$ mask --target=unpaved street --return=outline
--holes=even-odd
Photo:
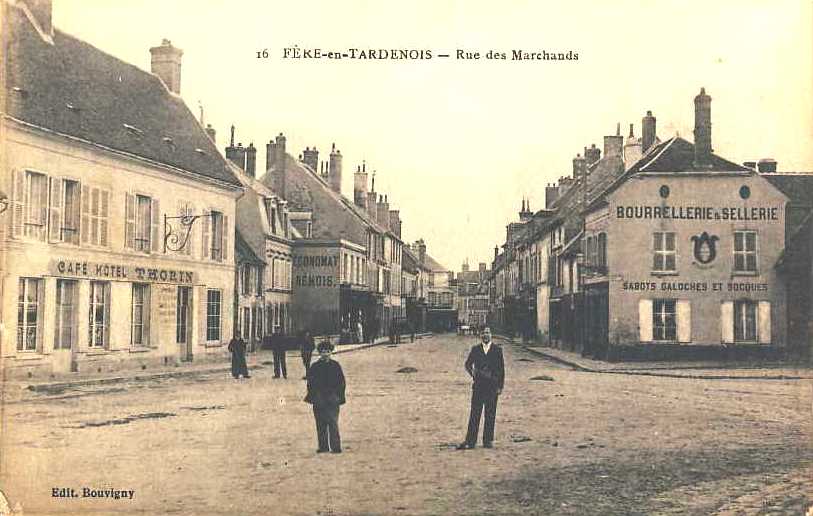
[[[254,371],[251,380],[235,381],[223,374],[137,382],[29,395],[22,401],[5,405],[3,416],[2,489],[13,505],[19,502],[26,514],[91,511],[202,514],[799,514],[812,503],[811,382],[804,380],[700,380],[575,372],[505,343],[507,386],[498,406],[495,449],[456,451],[453,446],[464,438],[471,384],[461,366],[473,338],[440,336],[394,347],[384,346],[337,356],[348,380],[347,401],[340,418],[345,453],[317,455],[310,406],[302,402],[305,386],[299,361],[289,356],[289,380],[274,380],[271,366]],[[81,497],[83,487],[102,493],[106,490],[133,491],[133,498]],[[52,497],[54,488],[74,489],[80,497]],[[415,372],[396,372],[408,366]]]

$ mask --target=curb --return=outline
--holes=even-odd
[[[600,374],[609,374],[671,378],[703,380],[811,380],[813,378],[809,377],[786,375],[746,375],[742,376],[730,375],[707,375],[687,374],[669,373],[653,371],[646,371],[636,370],[632,371],[618,370],[600,370],[586,367],[582,365],[528,346],[523,344],[519,344],[524,350],[543,357],[551,361],[565,365],[577,371]],[[502,336],[502,340],[510,341]]]
[[[34,392],[40,392],[92,385],[114,384],[129,381],[140,381],[163,378],[175,378],[231,371],[230,365],[218,365],[210,367],[203,367],[199,369],[189,370],[166,371],[151,373],[143,373],[104,378],[98,378],[31,384],[27,385],[22,389]],[[334,354],[348,353],[389,344],[389,339],[349,349],[337,349]],[[248,366],[249,370],[262,369],[267,366],[256,364]],[[416,339],[429,337],[433,334],[416,334]]]

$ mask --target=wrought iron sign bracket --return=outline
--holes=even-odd
[[[176,252],[184,249],[189,239],[194,224],[199,218],[212,218],[212,213],[205,213],[200,215],[194,215],[168,216],[164,213],[164,252],[171,251]],[[170,221],[179,221],[176,228]]]

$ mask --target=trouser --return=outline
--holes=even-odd
[[[274,369],[274,377],[279,377],[281,373],[281,375],[287,378],[286,354],[285,350],[273,349]]]
[[[233,377],[237,378],[242,375],[243,376],[248,377],[248,371],[245,356],[238,353],[234,352],[232,353],[231,372]]]
[[[318,449],[322,451],[330,451],[337,452],[341,451],[341,442],[338,422],[340,409],[339,405],[313,405],[313,409],[315,420],[318,445]]]
[[[308,374],[312,358],[312,352],[310,351],[303,351],[301,354],[303,364],[305,371],[305,376],[309,375]]]
[[[494,432],[496,412],[498,397],[495,391],[487,390],[473,389],[472,393],[470,414],[468,428],[466,438],[466,443],[472,446],[475,445],[478,436],[481,414],[485,409],[485,418],[483,432],[483,443],[491,443],[494,439]]]

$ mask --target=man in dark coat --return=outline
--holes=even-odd
[[[474,448],[478,434],[481,414],[485,409],[485,418],[483,432],[483,448],[492,448],[497,402],[503,388],[505,375],[502,348],[492,342],[490,328],[486,327],[481,334],[482,343],[472,347],[464,366],[468,374],[472,375],[473,381],[470,416],[466,438],[457,448],[462,450]]]
[[[274,378],[279,378],[280,374],[287,379],[286,351],[285,348],[285,340],[280,332],[275,332],[271,338],[271,346],[273,355],[274,367]]]
[[[237,380],[241,375],[246,378],[250,378],[248,371],[245,355],[246,347],[245,341],[240,337],[239,333],[235,333],[233,339],[229,342],[228,349],[231,353],[231,370],[232,376]]]
[[[315,348],[314,339],[310,332],[306,331],[303,338],[301,342],[301,356],[305,370],[305,374],[302,379],[307,379],[308,372],[310,368],[312,357],[313,352]]]
[[[338,422],[340,406],[345,403],[345,379],[340,364],[330,358],[333,347],[328,341],[319,343],[318,350],[320,359],[311,366],[307,376],[307,394],[304,401],[312,404],[315,420],[318,444],[317,453],[329,452],[336,453],[341,453],[342,449]]]

